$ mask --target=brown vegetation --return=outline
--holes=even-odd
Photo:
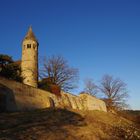
[[[134,122],[140,129],[140,111],[136,110],[137,111],[129,110],[125,110],[123,111],[119,111],[118,114],[127,119]]]
[[[54,84],[52,84],[51,79],[52,78],[43,78],[38,84],[38,88],[48,91],[56,95],[57,96],[61,96],[61,89],[58,85]]]

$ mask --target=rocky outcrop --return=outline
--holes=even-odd
[[[80,94],[79,96],[82,101],[83,105],[84,105],[84,109],[87,110],[99,110],[107,112],[105,111],[107,111],[105,102],[101,100],[96,98],[93,96],[86,94]]]
[[[46,91],[36,88],[23,84],[13,81],[0,77],[0,100],[3,100],[3,103],[0,104],[0,108],[2,108],[9,111],[16,111],[29,110],[43,108],[57,107],[60,108],[70,108],[80,110],[94,110],[107,111],[106,108],[105,102],[87,94],[81,94],[78,96],[74,95],[69,93],[61,92],[61,96],[57,96]]]
[[[64,104],[60,107],[64,106],[62,107],[66,107],[80,110],[98,110],[107,112],[107,111],[106,107],[105,102],[90,95],[85,93],[86,94],[81,94],[77,96],[73,95],[69,93],[61,92],[62,97],[61,100],[61,102]]]

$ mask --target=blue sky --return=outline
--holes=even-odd
[[[30,25],[32,25],[35,34],[39,41],[39,56],[49,56],[53,54],[58,54],[64,56],[68,61],[70,65],[79,69],[80,75],[79,88],[75,92],[80,92],[83,88],[83,80],[86,78],[93,78],[98,84],[101,78],[105,74],[110,74],[119,77],[127,83],[130,97],[128,102],[133,109],[140,109],[140,0],[29,0],[0,0],[0,53],[9,54],[16,60],[21,59],[21,43]]]

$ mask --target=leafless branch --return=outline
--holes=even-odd
[[[114,109],[123,109],[127,107],[126,100],[128,98],[128,94],[127,90],[126,85],[123,81],[117,78],[118,79],[114,79],[112,76],[108,75],[105,75],[102,79],[100,89],[103,94],[104,92],[105,98],[105,100],[107,104],[107,106],[110,110],[110,108],[112,109],[116,108]]]
[[[76,88],[76,83],[78,79],[78,70],[74,68],[69,67],[68,62],[61,56],[53,56],[49,58],[48,59],[44,58],[43,63],[43,70],[40,71],[40,77],[45,78],[49,78],[51,79],[51,83],[54,84],[58,85],[62,90],[67,91],[71,90],[75,88]]]

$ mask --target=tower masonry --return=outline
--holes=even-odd
[[[23,78],[23,83],[29,85],[33,87],[37,87],[38,79],[38,48],[39,44],[33,32],[31,27],[30,27],[22,43],[22,53],[21,70],[21,74]]]

